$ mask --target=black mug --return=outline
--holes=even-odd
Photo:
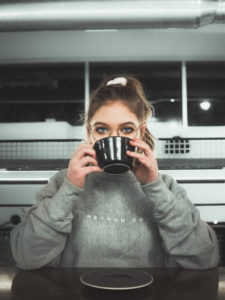
[[[94,149],[96,152],[97,160],[99,167],[103,168],[104,172],[112,174],[120,174],[132,169],[133,158],[127,155],[126,152],[127,150],[131,151],[135,151],[135,147],[130,144],[131,139],[126,137],[116,136],[111,136],[98,140],[94,145]]]

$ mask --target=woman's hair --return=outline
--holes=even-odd
[[[140,123],[146,123],[147,119],[153,115],[153,108],[148,101],[145,96],[142,85],[138,79],[131,77],[126,77],[126,85],[120,84],[121,83],[106,85],[112,78],[103,81],[100,85],[91,95],[89,107],[86,118],[86,122],[87,126],[88,126],[93,116],[98,109],[104,105],[110,102],[116,101],[120,100],[129,108],[131,112],[135,114]],[[146,128],[143,140],[149,145],[151,149],[154,149],[155,144],[154,142],[154,138],[148,129]]]

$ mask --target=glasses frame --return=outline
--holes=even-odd
[[[92,137],[94,141],[97,141],[97,139],[95,139],[92,133],[92,128],[93,130],[94,126],[90,124],[88,124],[89,133],[91,137]],[[138,126],[137,127],[134,123],[134,127],[136,127],[136,131],[137,129],[135,136],[132,138],[136,138],[139,130],[141,127],[141,126],[145,125],[145,122],[142,123]],[[116,132],[119,137],[120,136],[122,136],[118,134],[119,130],[122,125],[120,126],[116,129]],[[110,130],[109,133],[110,134],[106,136],[108,137],[112,136],[112,131],[114,130]]]

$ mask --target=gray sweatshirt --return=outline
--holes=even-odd
[[[166,267],[180,267],[194,269],[205,269],[215,267],[218,263],[219,258],[218,251],[218,245],[215,233],[209,225],[200,219],[199,211],[187,197],[184,189],[178,185],[174,179],[166,175],[159,175],[157,180],[149,184],[141,185],[131,171],[120,175],[112,175],[104,173],[92,173],[87,176],[84,189],[80,189],[68,181],[66,177],[66,170],[62,170],[50,179],[47,185],[42,188],[38,194],[36,204],[29,209],[23,222],[16,226],[11,233],[11,243],[12,253],[18,266],[23,269],[36,269],[44,266],[61,267],[129,267],[145,268]]]

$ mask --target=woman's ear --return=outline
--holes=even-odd
[[[86,127],[86,143],[90,144],[94,144],[92,142],[90,131],[90,129],[87,125]]]
[[[143,139],[145,134],[146,126],[145,122],[144,124],[141,125],[140,129],[141,139]]]

